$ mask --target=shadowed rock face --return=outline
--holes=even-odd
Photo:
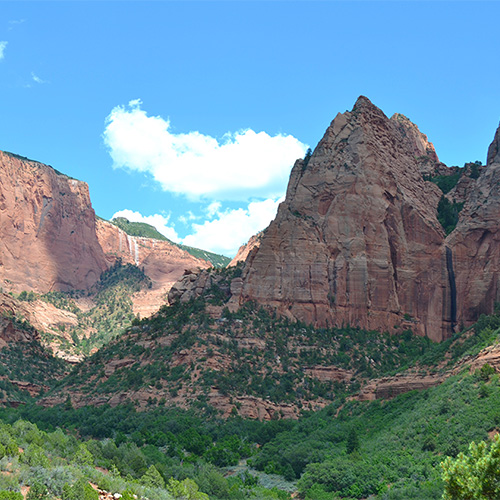
[[[492,312],[494,302],[499,300],[500,235],[497,231],[500,215],[500,155],[498,151],[499,132],[490,148],[488,166],[468,189],[466,203],[457,228],[446,238],[437,216],[437,206],[442,193],[436,185],[424,179],[422,174],[446,172],[447,167],[439,162],[433,147],[411,122],[400,114],[389,119],[365,97],[359,97],[352,111],[337,115],[306,165],[304,160],[298,160],[293,167],[285,201],[281,204],[276,218],[262,236],[259,248],[249,254],[240,285],[231,300],[233,308],[251,299],[277,308],[282,314],[320,326],[339,326],[347,324],[363,328],[396,331],[407,328],[438,341],[448,337],[458,323],[470,324],[483,312]]]
[[[452,250],[457,286],[457,322],[466,326],[470,324],[482,314],[490,314],[494,311],[495,303],[500,303],[500,126],[496,132],[494,140],[488,151],[488,163],[475,183],[474,189],[469,191],[456,229],[448,236],[446,243]]]
[[[60,174],[48,166],[0,151],[0,277],[5,288],[16,291],[31,289],[40,292],[56,290],[87,289],[99,279],[101,272],[107,268],[104,254],[97,240],[95,228],[95,213],[91,206],[87,184]]]

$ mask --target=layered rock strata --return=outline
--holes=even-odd
[[[360,97],[351,112],[337,115],[307,163],[299,159],[293,167],[285,201],[281,204],[276,218],[263,234],[259,248],[248,260],[239,297],[232,297],[240,304],[249,299],[274,306],[284,314],[320,326],[340,326],[349,324],[363,328],[394,331],[394,327],[411,328],[418,333],[440,341],[451,330],[453,320],[449,303],[450,290],[443,230],[435,214],[441,193],[437,186],[424,180],[418,153],[428,153],[434,167],[439,164],[433,148],[425,137],[399,115],[392,119],[388,118],[366,98]]]

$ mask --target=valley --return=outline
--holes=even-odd
[[[390,118],[362,95],[351,110],[336,116],[315,149],[293,165],[286,196],[271,224],[241,247],[235,259],[171,242],[150,225],[117,218],[107,222],[94,214],[87,185],[38,162],[10,153],[0,153],[0,444],[0,493],[27,487],[43,491],[38,498],[97,498],[97,489],[87,491],[89,482],[102,490],[100,496],[118,492],[123,498],[174,499],[375,499],[440,499],[446,486],[440,466],[447,456],[454,458],[467,451],[470,441],[487,441],[500,432],[500,126],[489,148],[486,166],[477,161],[459,168],[443,165],[428,138],[407,118],[397,113]]]

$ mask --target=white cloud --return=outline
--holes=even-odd
[[[179,242],[180,239],[173,227],[169,226],[169,222],[170,216],[165,216],[160,214],[156,214],[148,216],[144,216],[138,212],[133,211],[128,209],[124,209],[115,213],[112,217],[112,219],[119,217],[123,217],[132,222],[141,222],[149,224],[155,227],[159,232],[172,241]]]
[[[218,214],[221,208],[222,204],[217,201],[213,201],[215,202],[210,203],[207,208],[206,211],[209,218],[212,218]]]
[[[279,204],[284,198],[275,201],[271,199],[263,201],[251,202],[246,209],[241,208],[217,212],[217,219],[206,221],[202,224],[193,224],[193,234],[189,235],[182,240],[183,244],[200,248],[229,256],[234,256],[241,245],[247,242],[251,236],[266,228],[274,218]]]
[[[0,60],[4,59],[5,55],[4,54],[6,47],[8,43],[7,41],[0,41]]]
[[[39,84],[43,84],[48,83],[47,81],[43,80],[39,77],[33,72],[31,74],[32,80]]]
[[[178,217],[178,221],[186,225],[190,224],[191,221],[200,219],[203,217],[195,215],[192,211],[188,211],[185,215],[182,215]]]
[[[264,132],[257,133],[249,129],[226,134],[220,141],[213,137],[194,131],[185,134],[172,132],[170,122],[159,116],[149,116],[141,108],[141,100],[133,100],[126,106],[116,106],[107,118],[103,137],[116,168],[123,168],[151,174],[164,190],[197,199],[201,198],[223,200],[247,201],[252,198],[278,198],[285,191],[290,171],[295,159],[303,156],[308,146],[289,135],[270,136]]]

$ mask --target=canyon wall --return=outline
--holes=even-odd
[[[443,193],[428,177],[456,173],[456,167],[450,169],[440,162],[432,145],[406,117],[396,114],[390,119],[365,97],[360,97],[351,111],[336,116],[310,158],[297,161],[292,170],[285,201],[280,206],[276,218],[262,234],[259,247],[249,254],[242,277],[233,287],[232,308],[251,300],[276,308],[281,314],[319,326],[352,326],[396,332],[408,329],[437,341],[447,338],[459,326],[472,324],[482,313],[491,313],[499,300],[500,252],[500,142],[498,130],[488,154],[488,165],[481,169],[477,179],[467,177],[461,192],[464,205],[456,229],[447,237],[437,217],[438,205]]]
[[[10,291],[33,290],[39,292],[87,289],[95,283],[107,266],[105,256],[97,239],[95,227],[95,214],[92,208],[87,184],[59,173],[49,166],[8,153],[0,152],[0,280],[4,289]]]

